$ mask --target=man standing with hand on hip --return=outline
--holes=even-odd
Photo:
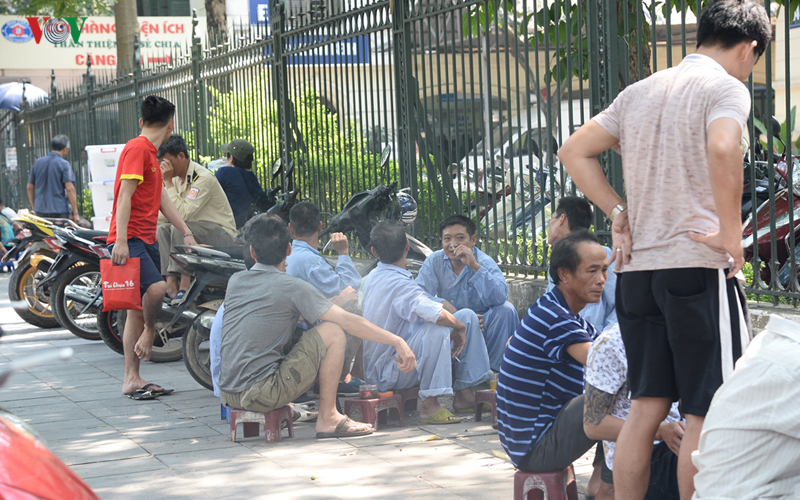
[[[162,174],[156,155],[158,147],[169,138],[173,131],[175,106],[166,99],[156,96],[147,96],[141,106],[140,135],[127,143],[121,153],[117,168],[114,191],[114,204],[108,239],[114,265],[124,265],[129,257],[138,257],[140,261],[140,286],[143,299],[142,310],[128,310],[123,337],[125,368],[122,391],[125,396],[138,400],[150,399],[173,392],[154,384],[147,383],[139,374],[140,361],[149,361],[155,334],[155,318],[165,295],[166,284],[159,268],[160,259],[156,236],[157,220],[160,210],[170,223],[182,231],[185,245],[197,245],[194,237],[169,198],[163,185]]]
[[[616,299],[617,314],[628,359],[629,386],[632,402],[630,414],[620,433],[614,463],[616,499],[644,499],[648,484],[649,464],[656,429],[668,414],[672,401],[680,400],[687,423],[679,454],[678,474],[681,499],[689,499],[693,495],[695,468],[691,461],[711,399],[719,386],[733,372],[734,364],[748,342],[750,326],[743,291],[734,276],[743,266],[740,208],[743,181],[740,144],[743,128],[750,111],[750,93],[742,81],[747,79],[771,37],[770,20],[764,8],[751,0],[712,0],[698,19],[697,52],[686,57],[677,67],[666,69],[627,87],[607,109],[577,131],[559,151],[559,157],[577,186],[612,219],[613,249],[619,274]],[[611,148],[621,152],[628,206],[607,182],[596,156]]]

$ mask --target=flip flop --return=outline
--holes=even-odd
[[[149,383],[143,386],[141,390],[144,390],[152,393],[155,397],[168,395],[174,392],[174,389],[163,389],[159,390],[154,388],[159,386],[153,383]]]
[[[123,395],[134,400],[149,400],[156,399],[157,395],[150,390],[141,389],[138,389]]]
[[[345,416],[337,426],[334,432],[316,432],[316,439],[335,438],[344,438],[369,435],[373,433],[375,429],[370,429],[362,431],[349,432],[347,429],[351,428],[351,423],[356,424],[349,417]]]
[[[453,413],[446,409],[441,409],[433,414],[426,418],[421,419],[421,424],[441,425],[462,423],[463,419],[460,417],[456,417]]]

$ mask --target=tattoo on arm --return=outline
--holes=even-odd
[[[586,383],[585,388],[584,423],[587,425],[599,425],[605,416],[609,415],[613,407],[615,395],[607,393],[596,388],[590,384]]]

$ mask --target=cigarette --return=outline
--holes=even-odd
[[[457,362],[461,362],[461,360],[457,357],[459,356],[454,356],[454,358]]]

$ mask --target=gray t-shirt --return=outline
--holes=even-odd
[[[61,214],[66,214],[71,212],[65,189],[65,182],[75,182],[74,174],[69,163],[58,152],[52,152],[47,155],[36,160],[31,168],[28,183],[35,185],[35,212]]]
[[[315,323],[332,305],[316,288],[300,279],[290,276],[273,266],[256,264],[250,270],[237,273],[231,277],[226,291],[220,355],[221,359],[219,385],[221,390],[228,393],[239,393],[273,373],[292,347],[291,340],[300,315],[309,323]]]
[[[626,88],[614,101],[611,106],[593,119],[619,141],[633,246],[630,263],[621,268],[622,272],[694,267],[720,269],[728,268],[728,255],[689,239],[690,231],[708,234],[719,230],[719,223],[710,183],[707,143],[707,127],[718,118],[730,118],[744,126],[750,110],[750,94],[744,84],[728,74],[720,64],[705,55],[690,54],[676,67],[660,71]]]

